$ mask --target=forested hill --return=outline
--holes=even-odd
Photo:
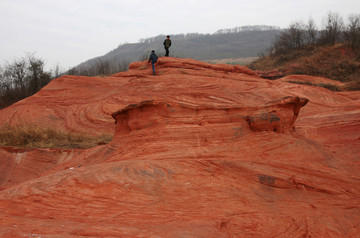
[[[228,29],[222,29],[212,34],[203,34],[195,33],[171,35],[172,45],[170,49],[170,56],[184,58],[190,58],[204,61],[209,60],[233,58],[251,57],[255,57],[268,48],[269,48],[276,35],[280,31],[279,27],[261,25],[259,26],[245,26]],[[140,39],[138,43],[123,44],[103,56],[94,58],[87,61],[74,68],[72,73],[77,74],[89,75],[94,74],[105,74],[114,73],[126,69],[129,63],[134,61],[143,60],[147,58],[151,50],[155,50],[159,56],[164,56],[163,42],[166,37],[165,35],[160,35],[155,37],[144,39]],[[88,72],[94,70],[98,72]]]

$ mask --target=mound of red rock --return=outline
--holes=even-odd
[[[92,135],[113,134],[113,142],[88,149],[37,149],[25,150],[4,148],[0,150],[0,236],[5,237],[270,237],[357,237],[360,231],[360,94],[356,92],[334,92],[319,87],[290,83],[285,79],[272,81],[261,78],[254,72],[243,66],[210,64],[188,59],[160,58],[156,66],[157,74],[153,77],[151,67],[145,62],[137,62],[130,65],[130,70],[110,77],[89,77],[67,76],[54,80],[37,94],[0,111],[1,125],[45,125],[71,132],[79,132]],[[308,76],[295,76],[297,80],[308,81]]]

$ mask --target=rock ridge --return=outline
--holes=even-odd
[[[239,73],[254,76],[260,76],[256,72],[250,69],[245,66],[240,65],[218,64],[212,64],[194,60],[190,59],[185,59],[168,57],[166,58],[160,58],[156,64],[160,69],[164,68],[187,69],[195,69],[199,71],[204,70],[216,71],[226,73]],[[148,69],[147,62],[134,62],[129,65],[129,70],[143,70]],[[120,73],[113,76],[123,75]]]

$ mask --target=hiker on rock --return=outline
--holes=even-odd
[[[154,64],[157,62],[158,58],[158,56],[156,55],[154,50],[152,50],[152,51],[149,58],[148,62],[149,64],[151,60],[152,65],[153,75],[155,75],[155,68]]]
[[[169,49],[171,45],[171,42],[170,37],[168,34],[167,39],[165,39],[163,44],[166,52],[165,56],[168,57],[169,55]]]

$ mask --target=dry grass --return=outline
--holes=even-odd
[[[259,59],[259,57],[243,57],[239,58],[230,58],[224,59],[208,60],[205,62],[214,63],[230,64],[233,65],[246,65],[251,63]]]
[[[309,46],[300,48],[289,52],[285,54],[275,55],[268,55],[250,64],[249,68],[262,71],[269,71],[277,69],[284,73],[282,76],[293,74],[299,74],[326,77],[335,80],[348,83],[349,87],[344,90],[358,90],[360,78],[360,59],[358,56],[360,52],[341,44],[328,46]],[[331,90],[337,91],[338,89],[331,88]],[[328,88],[327,84],[322,86]]]
[[[109,143],[112,139],[112,135],[106,134],[98,136],[89,135],[78,133],[70,133],[49,127],[31,126],[27,125],[12,127],[8,125],[3,125],[0,129],[0,146],[3,147],[30,148],[89,148],[101,144]]]
[[[348,49],[340,45],[336,46],[328,47],[323,47],[317,50],[316,54],[313,55],[307,58],[303,58],[299,59],[299,63],[301,70],[303,74],[314,75],[319,75],[343,82],[347,82],[351,81],[359,75],[360,69],[360,62],[354,57],[356,52],[353,52]]]

